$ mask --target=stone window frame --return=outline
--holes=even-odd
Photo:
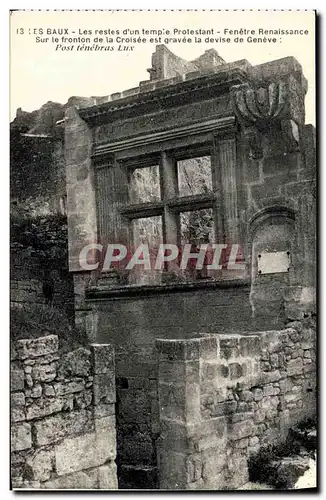
[[[221,221],[220,207],[221,187],[216,174],[216,166],[214,160],[214,141],[201,144],[197,144],[190,147],[178,147],[170,150],[166,149],[156,153],[138,156],[118,161],[120,167],[124,172],[125,179],[129,180],[128,172],[132,169],[144,168],[159,164],[160,200],[151,202],[135,203],[130,203],[129,196],[127,201],[119,209],[127,231],[129,245],[133,241],[132,228],[132,220],[157,216],[162,216],[162,229],[163,243],[169,243],[177,245],[181,244],[180,221],[180,213],[204,209],[212,209],[214,222],[214,233],[218,241],[219,229]],[[182,196],[179,194],[177,161],[201,157],[210,155],[211,161],[212,188],[208,193]],[[165,270],[172,272],[175,268],[176,264],[172,261],[165,264]],[[205,279],[204,275],[199,279]]]

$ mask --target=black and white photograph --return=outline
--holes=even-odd
[[[10,388],[10,489],[16,491],[186,491],[317,491],[318,407],[317,319],[316,300],[317,259],[316,74],[316,10],[157,10],[10,10]]]

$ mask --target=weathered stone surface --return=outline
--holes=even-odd
[[[58,376],[64,378],[68,378],[76,376],[83,377],[90,375],[91,370],[90,351],[83,348],[79,348],[62,356],[58,364]]]
[[[156,344],[159,355],[160,360],[173,361],[175,360],[192,361],[198,360],[200,355],[200,347],[202,339],[178,340],[165,340],[157,339]]]
[[[256,401],[260,401],[263,397],[263,390],[260,388],[255,388],[255,390],[254,388],[252,392],[253,394],[254,400]]]
[[[55,392],[55,394],[59,396],[70,394],[77,392],[83,391],[85,386],[85,384],[84,380],[79,380],[81,381],[71,381],[64,383],[58,382],[60,383],[56,383],[53,385]]]
[[[16,343],[16,349],[19,359],[35,358],[49,354],[57,352],[59,345],[58,336],[54,335],[49,335],[47,336],[36,339],[22,340],[18,340]]]
[[[18,391],[24,389],[24,370],[20,367],[12,363],[11,366],[10,382],[11,384],[11,391]]]
[[[250,436],[254,431],[254,422],[251,420],[247,420],[245,421],[237,422],[231,425],[229,429],[229,438],[235,440],[242,439],[242,438]]]
[[[289,376],[291,376],[302,373],[303,369],[303,363],[302,358],[298,358],[294,359],[291,359],[287,364],[287,372]]]
[[[116,466],[115,462],[110,462],[112,463],[99,467],[98,471],[99,489],[109,490],[112,489],[118,489],[117,474]]]
[[[114,415],[115,413],[115,405],[112,403],[102,403],[95,406],[93,412],[94,410],[94,417],[97,418],[101,418],[107,416]]]
[[[31,420],[35,418],[39,418],[56,413],[62,410],[65,405],[66,401],[63,397],[59,397],[55,399],[40,398],[34,401],[26,410],[26,419]]]
[[[26,474],[28,475],[29,479],[34,480],[45,481],[49,479],[52,471],[52,466],[53,452],[41,450],[36,452],[31,456],[28,457],[26,464]]]
[[[101,374],[110,373],[114,372],[115,368],[115,360],[114,347],[109,344],[92,344],[91,349],[93,368],[95,374]]]
[[[225,485],[226,489],[231,490],[237,489],[247,482],[249,478],[248,473],[247,456],[245,452],[241,450],[232,450],[230,454],[227,458],[228,467],[226,471],[225,480]]]
[[[90,489],[91,490],[98,488],[98,469],[92,469],[94,470],[81,471],[66,475],[58,477],[52,480],[42,483],[41,487],[45,489],[49,489],[56,490],[66,489],[79,490],[79,489],[86,490]]]
[[[54,397],[55,395],[55,391],[53,386],[51,385],[45,384],[43,387],[43,394],[46,396],[50,397]]]
[[[80,393],[74,394],[74,407],[77,409],[83,409],[88,407],[92,404],[93,398],[93,392],[90,390],[86,390]]]
[[[246,373],[246,366],[245,364],[235,363],[231,363],[229,364],[230,376],[231,380],[235,380],[235,379],[243,377]]]
[[[221,452],[221,448],[212,448],[206,450],[202,452],[201,456],[202,468],[201,474],[204,480],[208,480],[213,477],[221,471],[227,464],[227,460],[226,453]]]
[[[253,336],[255,335],[250,336],[240,337],[239,344],[240,352],[242,356],[254,356],[258,357],[260,355],[261,349],[261,340],[259,336]]]
[[[95,430],[97,431],[106,429],[107,431],[111,430],[114,434],[115,431],[116,421],[115,415],[109,415],[111,416],[107,416],[100,418],[95,418]]]
[[[31,395],[29,395],[33,398],[37,398],[41,397],[42,393],[42,386],[39,384],[38,384],[34,386],[31,391]]]
[[[25,396],[23,392],[18,392],[16,393],[12,393],[11,396],[11,420],[12,422],[16,422],[25,420]]]
[[[52,382],[56,377],[56,362],[51,362],[53,363],[42,365],[44,364],[37,364],[32,367],[32,370],[31,375],[34,382]]]
[[[35,435],[35,441],[37,446],[42,446],[57,442],[65,437],[84,433],[92,431],[94,427],[92,412],[88,409],[83,411],[74,411],[63,414],[62,413],[48,417],[36,422],[33,424]]]
[[[30,424],[26,423],[20,424],[11,424],[11,451],[17,451],[24,450],[30,448],[32,445],[31,432],[31,428]]]
[[[55,447],[55,456],[56,470],[59,476],[104,464],[108,460],[115,460],[116,449],[115,434],[104,429],[95,433],[85,434],[78,437],[66,439]]]
[[[114,372],[107,372],[95,374],[93,382],[94,402],[95,405],[102,403],[112,403],[116,401],[115,378]]]

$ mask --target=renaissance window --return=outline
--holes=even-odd
[[[133,253],[140,245],[144,249],[139,252],[137,263],[129,271],[129,284],[156,284],[164,282],[168,277],[182,280],[207,279],[210,274],[206,272],[207,263],[205,259],[202,269],[196,268],[196,256],[202,245],[215,243],[219,217],[217,199],[219,195],[219,186],[214,186],[210,148],[208,147],[199,152],[195,150],[164,152],[159,155],[148,158],[133,158],[131,162],[121,162],[120,166],[125,169],[128,186],[128,201],[121,206],[120,212],[128,227],[129,248]],[[163,258],[161,268],[157,263],[158,254],[164,245],[174,245],[178,254],[174,259]],[[180,264],[184,247],[188,247],[189,257],[184,268]],[[150,262],[149,270],[148,258]]]

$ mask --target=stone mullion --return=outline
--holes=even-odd
[[[225,242],[234,243],[239,243],[240,232],[238,210],[237,181],[236,169],[237,167],[236,144],[236,140],[235,135],[215,140],[215,157],[216,163],[215,167],[220,176],[221,188],[222,193],[221,200],[222,210],[224,221],[224,234]]]
[[[168,207],[167,202],[169,200],[177,197],[178,193],[178,181],[177,176],[176,163],[174,159],[168,156],[166,152],[162,152],[161,157],[160,165],[161,197],[164,203],[163,216],[163,238],[165,243],[178,245],[180,241],[180,228],[179,215]],[[177,267],[176,261],[172,261],[168,263],[169,270]]]
[[[117,243],[124,244],[128,244],[128,221],[121,214],[121,208],[126,205],[128,198],[128,190],[127,173],[125,167],[117,162],[112,158],[109,164],[97,170],[97,205],[99,225],[99,239],[102,245],[106,248],[107,245]]]
[[[215,243],[224,243],[224,221],[223,214],[222,191],[222,183],[220,163],[219,163],[217,147],[217,139],[218,138],[214,137],[213,147],[211,153],[212,184],[213,190],[215,197],[213,204],[214,229],[215,237]]]

